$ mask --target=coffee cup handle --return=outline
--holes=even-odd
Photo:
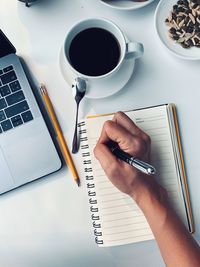
[[[125,58],[127,59],[131,58],[135,59],[139,58],[143,55],[144,51],[144,49],[143,44],[135,42],[127,42],[126,45],[126,53]]]

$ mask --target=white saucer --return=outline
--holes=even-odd
[[[110,0],[109,2],[104,0],[101,0],[102,3],[113,8],[119,9],[122,10],[132,10],[141,8],[147,5],[148,5],[154,1],[155,0],[149,0],[145,2],[133,2],[129,0]]]
[[[94,99],[103,98],[110,96],[116,93],[122,89],[127,83],[131,77],[134,69],[135,63],[136,62],[132,59],[126,59],[121,67],[120,71],[117,74],[114,79],[109,79],[106,81],[95,81],[95,84],[90,81],[87,81],[87,90],[85,96],[85,97]],[[63,46],[60,53],[60,64],[61,72],[64,78],[71,88],[71,86],[75,78],[70,68],[68,68],[64,62],[64,57]]]
[[[165,20],[168,16],[173,7],[177,2],[177,0],[161,0],[158,5],[155,14],[155,26],[158,36],[160,39],[163,45],[172,53],[180,58],[184,59],[193,60],[199,60],[200,58],[200,48],[194,47],[187,49],[183,48],[183,47],[172,40],[168,37],[168,28],[165,23]]]

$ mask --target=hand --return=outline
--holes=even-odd
[[[110,141],[114,142],[118,145],[120,149],[144,161],[149,162],[150,158],[150,137],[135,125],[130,118],[123,113],[118,111],[114,116],[112,121],[105,121],[100,138],[94,150],[94,154],[99,161],[106,174],[110,180],[117,188],[123,192],[128,194],[136,200],[138,195],[141,191],[140,189],[153,183],[156,183],[153,178],[142,173],[133,167],[122,161],[114,156],[110,150],[108,145]]]

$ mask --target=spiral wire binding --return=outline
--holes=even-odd
[[[91,160],[88,142],[85,122],[80,122],[78,125],[79,129],[80,141],[81,145],[81,149],[83,161],[84,170],[85,174],[85,178],[87,182],[87,186],[89,199],[90,208],[93,227],[94,229],[95,241],[98,245],[102,245],[104,241],[100,238],[102,235],[101,229],[101,225],[99,221],[100,219],[98,212],[99,212],[97,205],[97,201],[95,189],[94,179],[92,169]]]

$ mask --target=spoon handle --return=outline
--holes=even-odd
[[[78,142],[77,129],[78,119],[79,103],[78,101],[77,103],[76,118],[75,127],[73,140],[72,145],[72,153],[74,154],[78,152],[79,145]]]

